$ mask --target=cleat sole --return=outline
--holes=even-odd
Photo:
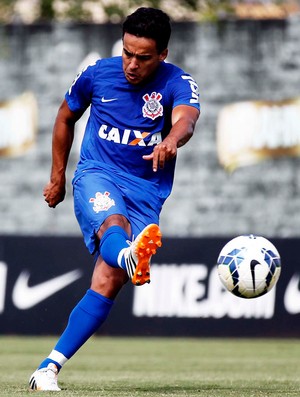
[[[142,285],[146,283],[150,283],[150,262],[151,258],[156,252],[157,248],[162,246],[161,239],[162,234],[161,233],[158,225],[152,224],[146,227],[140,236],[136,248],[135,253],[138,258],[138,263],[134,274],[132,278],[132,283],[138,286]]]

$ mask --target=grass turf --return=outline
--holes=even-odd
[[[243,339],[125,338],[94,337],[66,364],[59,376],[59,384],[62,389],[61,393],[45,392],[37,394],[44,397],[56,395],[65,396],[97,396],[116,397],[138,396],[145,397],[172,396],[223,397],[279,397],[300,396],[300,340],[276,339]],[[57,339],[50,337],[11,337],[1,336],[0,341],[0,396],[10,397],[32,395],[28,390],[27,382],[29,377],[39,363],[51,350]]]

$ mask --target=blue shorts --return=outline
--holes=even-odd
[[[85,244],[92,255],[98,251],[99,241],[96,235],[100,227],[107,217],[114,214],[120,214],[126,217],[130,223],[132,234],[130,238],[136,237],[148,224],[153,223],[159,224],[159,216],[163,203],[159,198],[155,186],[147,181],[134,177],[128,177],[124,174],[118,175],[112,175],[102,170],[88,170],[81,173],[79,177],[73,179],[74,210],[83,235]]]

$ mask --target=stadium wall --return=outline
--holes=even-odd
[[[168,60],[177,64],[192,74],[199,83],[201,98],[202,114],[192,141],[180,150],[173,194],[167,202],[162,215],[161,224],[165,237],[215,237],[253,233],[271,237],[300,237],[299,194],[300,190],[299,161],[299,116],[300,26],[298,16],[286,20],[260,21],[225,21],[218,23],[190,23],[174,24]],[[57,109],[66,91],[82,65],[97,56],[106,57],[119,52],[118,41],[122,33],[119,25],[60,24],[22,25],[16,22],[12,25],[0,25],[0,234],[80,236],[80,232],[73,213],[71,181],[78,155],[82,124],[78,125],[76,141],[71,156],[68,172],[67,197],[53,212],[44,203],[42,191],[49,177],[51,157],[51,132]],[[26,106],[31,109],[26,115],[32,114],[32,129],[37,115],[37,131],[27,131],[29,124],[24,115],[24,93],[31,93],[27,98]],[[245,132],[251,126],[251,144],[268,145],[257,152],[254,147],[243,147]],[[230,119],[236,120],[242,113],[244,117],[239,125],[231,126]],[[219,116],[224,109],[226,118],[218,125]],[[28,135],[28,142],[20,142],[26,131]],[[228,133],[233,133],[233,141],[230,147]],[[224,160],[229,170],[220,163],[219,154]],[[3,150],[9,141],[13,147],[8,150]],[[227,108],[232,103],[238,103],[237,108]],[[235,146],[239,149],[237,155],[231,153]],[[262,122],[263,130],[257,127],[257,122]],[[219,145],[218,129],[223,139]],[[245,165],[250,158],[255,162]],[[36,100],[37,114],[34,102],[32,94]]]
[[[179,336],[204,337],[300,337],[300,273],[297,259],[299,240],[290,238],[273,240],[282,257],[282,271],[277,287],[263,297],[249,300],[238,298],[223,289],[216,272],[216,259],[227,238],[165,238],[163,247],[154,258],[152,269],[152,281],[150,285],[136,287],[128,283],[117,298],[109,318],[99,331],[100,335],[121,336]],[[66,325],[70,311],[89,287],[93,266],[93,261],[79,237],[41,237],[1,236],[0,241],[0,334],[35,335],[43,335],[60,334]]]

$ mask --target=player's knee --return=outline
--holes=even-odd
[[[130,226],[129,222],[125,216],[118,214],[114,214],[112,215],[111,215],[107,218],[105,220],[99,229],[97,233],[98,238],[101,240],[102,236],[106,230],[113,226],[119,226],[123,229],[130,235]]]
[[[92,279],[91,285],[91,289],[109,298],[114,299],[123,286],[127,283],[128,277],[126,273],[123,269],[119,269],[113,268],[103,262],[96,266]]]

